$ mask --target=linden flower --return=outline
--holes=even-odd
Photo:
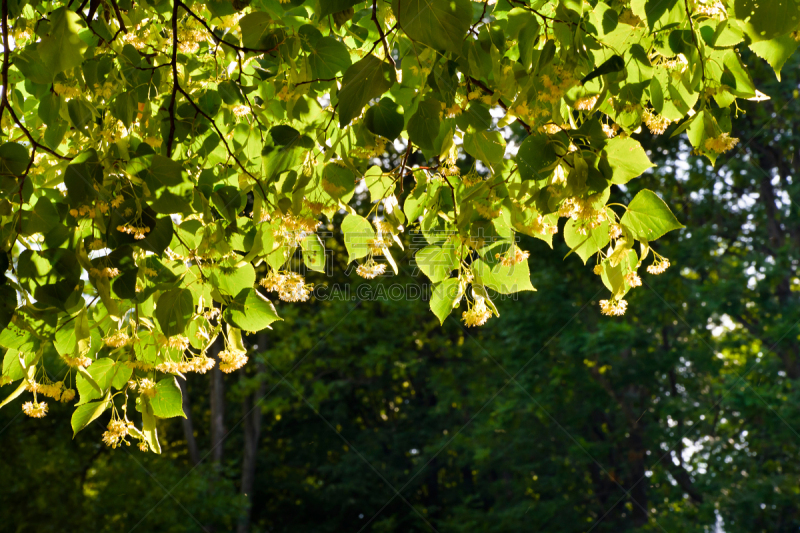
[[[115,448],[119,446],[123,442],[127,445],[131,444],[125,439],[129,434],[129,429],[134,427],[133,423],[129,421],[124,421],[120,419],[112,419],[107,426],[107,431],[103,433],[103,442],[108,446]]]
[[[121,232],[130,234],[137,240],[141,240],[146,238],[146,233],[149,233],[151,229],[149,226],[139,227],[130,225],[129,223],[124,225],[118,225],[116,229]]]
[[[612,239],[618,239],[622,234],[623,233],[621,225],[617,224],[611,224],[609,227],[609,237]]]
[[[485,298],[477,297],[474,304],[471,309],[462,313],[462,319],[467,327],[483,326],[493,314],[487,307],[485,303]]]
[[[606,134],[608,138],[612,138],[616,136],[619,126],[616,124],[609,125],[605,124],[602,124],[602,129],[605,134]]]
[[[462,176],[462,180],[465,186],[465,187],[469,188],[482,182],[484,178],[474,170],[472,170],[464,176]]]
[[[598,264],[596,265],[595,265],[593,269],[593,273],[597,275],[601,275],[603,273],[603,269],[602,265]]]
[[[104,343],[108,346],[116,348],[122,347],[126,345],[131,341],[127,334],[122,331],[118,331],[113,334],[109,336],[104,339]]]
[[[47,403],[43,402],[25,402],[22,407],[24,413],[28,416],[35,418],[42,418],[46,415],[48,411],[48,407]]]
[[[90,276],[96,278],[108,278],[110,279],[120,275],[119,269],[111,267],[105,267],[100,269],[96,268],[92,268],[88,271]]]
[[[597,101],[598,97],[596,95],[590,97],[584,98],[577,101],[576,100],[575,107],[576,110],[582,110],[589,111],[593,108]]]
[[[233,349],[220,351],[218,355],[220,359],[220,370],[226,373],[230,373],[242,367],[247,363],[248,359],[246,352]]]
[[[67,403],[71,401],[75,398],[76,392],[74,389],[67,389],[62,392],[60,400],[63,403]]]
[[[310,295],[310,289],[314,286],[310,284],[305,284],[305,280],[303,276],[297,273],[291,272],[283,276],[283,282],[278,291],[278,295],[281,300],[289,302],[307,301]]]
[[[196,372],[200,374],[204,374],[208,371],[213,368],[216,363],[215,360],[206,356],[198,356],[200,357],[195,357],[185,363],[186,367],[186,371]]]
[[[241,117],[246,116],[252,112],[249,106],[244,104],[233,107],[232,110],[233,114],[237,117]]]
[[[625,277],[625,281],[632,287],[638,287],[642,285],[641,279],[636,272],[629,272]]]
[[[386,264],[376,263],[370,259],[365,264],[359,265],[356,271],[358,275],[366,279],[373,279],[379,275],[381,275],[385,272],[386,268]]]
[[[647,272],[654,275],[658,275],[663,273],[669,268],[670,264],[669,260],[665,258],[658,258],[657,261],[647,267]]]
[[[156,384],[154,381],[148,378],[143,378],[138,382],[139,394],[144,397],[151,398],[155,396],[156,390],[155,391]]]
[[[26,390],[52,398],[55,400],[59,400],[61,396],[61,392],[63,387],[63,382],[59,382],[52,384],[46,384],[38,383],[35,381],[26,382]]]
[[[642,117],[645,124],[652,134],[659,135],[664,133],[671,122],[671,121],[660,115],[654,114],[648,109],[644,109],[643,115]]]
[[[520,263],[526,260],[530,257],[530,253],[528,251],[524,251],[516,247],[513,256],[507,255],[501,257],[499,253],[495,254],[495,258],[500,259],[500,261],[503,266],[512,266]]]
[[[85,368],[91,365],[92,361],[90,358],[83,356],[76,356],[74,357],[70,356],[62,356],[62,358],[68,366],[74,368],[81,367]]]
[[[722,133],[720,136],[712,138],[706,139],[704,146],[707,150],[713,151],[720,154],[731,150],[739,141],[739,139],[730,137],[728,133]]]
[[[159,339],[161,345],[169,348],[176,349],[181,351],[185,351],[189,346],[189,339],[182,335],[176,335],[167,338],[165,337]]]
[[[619,300],[614,299],[610,300],[600,300],[601,312],[602,314],[610,316],[623,316],[627,308],[627,302],[624,300]]]

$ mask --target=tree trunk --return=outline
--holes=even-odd
[[[261,381],[257,389],[252,396],[245,396],[243,401],[244,423],[244,448],[242,464],[241,485],[241,493],[247,501],[247,507],[240,519],[237,528],[237,533],[249,533],[252,510],[252,494],[255,478],[258,447],[260,435],[262,416],[260,402],[266,391],[266,381]],[[267,342],[266,333],[260,333],[257,345],[260,352],[265,351]],[[257,374],[266,375],[266,366],[260,361],[256,361]]]
[[[225,434],[224,417],[224,385],[222,372],[219,368],[220,361],[218,355],[220,351],[220,341],[218,340],[209,350],[209,355],[215,359],[216,363],[214,367],[210,372],[210,379],[211,383],[210,392],[210,396],[211,418],[210,416],[211,453],[212,461],[218,463],[222,461],[223,455],[223,442]]]
[[[182,421],[184,435],[187,442],[187,449],[192,466],[196,466],[199,462],[199,454],[196,440],[194,435],[191,408],[190,400],[186,381],[181,378],[176,378],[182,394],[182,407],[185,417]]]

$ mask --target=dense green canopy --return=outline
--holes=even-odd
[[[516,242],[518,233],[552,243],[559,232],[572,253],[590,262],[611,295],[599,302],[604,315],[624,315],[628,290],[641,285],[640,268],[659,275],[671,264],[651,243],[682,225],[656,192],[643,188],[625,204],[608,203],[613,189],[639,189],[630,181],[654,166],[636,137],[644,128],[656,133],[686,134],[695,151],[712,161],[738,143],[732,129],[743,100],[763,100],[739,54],[749,48],[779,72],[794,49],[800,5],[792,0],[709,2],[683,0],[583,1],[449,1],[259,0],[250,3],[116,0],[77,3],[3,0],[0,174],[3,279],[0,289],[0,344],[4,350],[2,384],[16,384],[3,405],[30,391],[33,399],[22,406],[26,414],[41,418],[49,410],[43,397],[78,402],[71,422],[75,434],[111,409],[105,443],[115,447],[133,437],[142,448],[160,452],[156,420],[182,415],[179,375],[240,369],[248,359],[243,333],[260,331],[281,319],[268,295],[292,302],[310,299],[304,271],[325,272],[327,254],[318,230],[322,222],[343,231],[348,263],[358,261],[357,274],[369,279],[400,269],[393,256],[410,253],[432,284],[429,306],[441,323],[458,306],[466,326],[481,325],[500,311],[493,297],[533,290],[527,251]],[[415,250],[403,236],[411,230],[423,237],[425,246]],[[221,336],[222,348],[209,352]]]

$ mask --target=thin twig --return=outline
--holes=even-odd
[[[174,0],[172,14],[171,26],[172,28],[172,47],[170,64],[172,72],[173,84],[169,108],[168,112],[170,125],[166,147],[166,156],[171,158],[172,146],[174,141],[175,129],[175,115],[176,99],[179,86],[177,63],[178,35],[178,11],[180,3],[179,0]]]
[[[483,83],[475,78],[469,77],[469,82],[473,83],[486,92],[491,95],[494,95],[494,91],[488,87]],[[516,117],[516,121],[520,123],[529,135],[531,132],[531,127],[519,117]],[[508,106],[499,98],[497,103],[505,110],[508,111]]]
[[[372,18],[378,30],[380,37],[380,41],[382,42],[385,54],[387,58],[391,63],[394,69],[396,70],[396,65],[392,56],[382,28],[382,26],[377,17],[377,0],[373,0],[372,11]]]

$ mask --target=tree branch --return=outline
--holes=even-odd
[[[473,83],[486,92],[491,95],[494,95],[494,91],[487,86],[483,83],[475,78],[469,77],[469,82]],[[531,132],[531,128],[528,124],[518,117],[516,117],[516,121],[521,124],[528,134],[532,133]],[[500,99],[498,99],[498,103],[504,110],[508,111],[508,106]]]
[[[170,63],[172,72],[173,84],[169,108],[169,117],[170,125],[166,147],[166,156],[171,158],[172,146],[174,141],[175,129],[175,108],[177,93],[179,89],[179,85],[177,65],[178,31],[178,12],[180,4],[179,0],[174,0],[172,14],[171,26],[172,28],[172,44],[171,59]]]
[[[380,42],[382,43],[386,57],[391,63],[394,69],[396,70],[396,65],[394,59],[393,59],[384,33],[380,22],[377,17],[377,0],[373,0],[372,11],[372,18],[378,30],[380,38]]]

